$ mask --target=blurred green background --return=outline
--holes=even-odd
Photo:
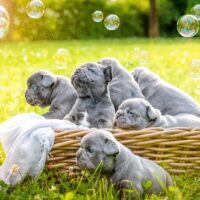
[[[152,36],[150,32],[152,27],[151,19],[155,17],[158,22],[157,27],[157,32],[153,36],[170,37],[177,37],[179,35],[176,29],[176,23],[179,17],[184,14],[189,13],[192,6],[199,3],[199,0],[43,0],[46,8],[45,14],[41,19],[35,20],[27,17],[26,10],[26,6],[29,0],[0,0],[0,4],[3,4],[9,11],[11,19],[11,25],[9,34],[6,38],[6,40],[57,40],[74,39],[114,38],[139,37],[145,37]],[[105,16],[112,13],[119,16],[121,23],[120,28],[114,31],[109,31],[105,29],[103,22],[99,23],[95,23],[92,19],[91,15],[96,10],[101,10]],[[151,5],[156,4],[156,10],[151,10]],[[154,11],[152,16],[150,11]]]

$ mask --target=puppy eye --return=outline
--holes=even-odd
[[[95,70],[91,68],[88,69],[88,70],[93,73],[95,73]]]
[[[89,153],[93,153],[94,152],[94,148],[93,150],[90,146],[86,148],[86,151]]]
[[[130,111],[130,112],[127,113],[129,114],[133,117],[138,117],[138,115]]]

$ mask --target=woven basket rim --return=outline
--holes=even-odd
[[[170,128],[152,127],[140,130],[114,129],[101,129],[111,132],[116,138],[120,143],[128,147],[135,154],[155,161],[159,164],[165,163],[170,166],[166,169],[170,172],[179,174],[180,173],[188,172],[199,171],[200,167],[200,128],[186,128],[182,127]],[[79,128],[55,133],[55,142],[50,154],[50,157],[47,163],[49,169],[53,169],[58,168],[60,171],[65,172],[72,168],[74,169],[78,169],[75,161],[76,151],[78,150],[80,143],[82,137],[88,133],[92,131],[97,130],[96,128],[84,129]]]

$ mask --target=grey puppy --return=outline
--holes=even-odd
[[[93,130],[82,138],[79,150],[76,152],[77,163],[80,168],[94,170],[102,162],[102,172],[109,175],[114,184],[118,185],[122,188],[131,187],[137,190],[132,194],[135,199],[138,193],[138,197],[142,196],[146,193],[150,194],[154,193],[157,194],[163,192],[163,189],[174,184],[169,174],[161,167],[154,162],[150,160],[143,158],[133,154],[130,150],[118,142],[110,132],[102,130]],[[152,183],[150,188],[146,188],[146,191],[143,186],[146,181],[150,181]]]
[[[35,73],[28,78],[27,83],[27,89],[25,93],[25,96],[28,103],[33,106],[38,105],[41,107],[45,107],[50,106],[50,108],[49,112],[45,113],[44,116],[45,118],[54,119],[63,119],[63,118],[71,109],[75,102],[77,98],[77,94],[69,79],[63,76],[57,76],[50,72],[45,70],[42,70]]]
[[[125,100],[130,98],[134,98],[136,97],[140,98],[144,98],[137,83],[136,82],[129,72],[114,58],[105,58],[97,62],[99,63],[105,67],[111,66],[111,73],[112,79],[110,83],[109,84],[109,88],[111,99],[115,107],[115,110],[117,110],[120,104]]]
[[[130,129],[137,129],[135,130],[151,127],[161,127],[165,128],[178,127],[187,127],[200,128],[200,118],[196,116],[189,114],[180,114],[175,116],[167,115],[162,115],[159,110],[152,107],[150,103],[143,99],[135,98],[133,99],[129,99],[124,101],[120,106],[118,110],[115,115],[114,122],[114,126],[119,128]]]
[[[76,124],[88,127],[105,128],[111,128],[113,123],[113,119],[115,112],[114,107],[111,101],[107,87],[108,83],[111,79],[110,67],[103,67],[99,64],[91,62],[83,65],[78,68],[75,72],[72,77],[72,83],[76,90],[78,95],[78,99],[77,99],[75,104],[70,112],[64,119],[76,123]]]
[[[194,99],[184,92],[168,83],[163,80],[158,76],[154,73],[148,69],[144,67],[138,67],[131,73],[138,84],[146,100],[150,102],[152,106],[160,110],[162,114],[176,115],[181,113],[185,113],[192,114],[198,116],[200,116],[200,106]]]

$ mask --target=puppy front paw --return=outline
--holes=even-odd
[[[77,125],[82,125],[81,122],[82,119],[84,115],[80,112],[75,112],[77,113],[71,113],[70,115],[70,113],[65,116],[63,120],[72,122],[73,123]]]

